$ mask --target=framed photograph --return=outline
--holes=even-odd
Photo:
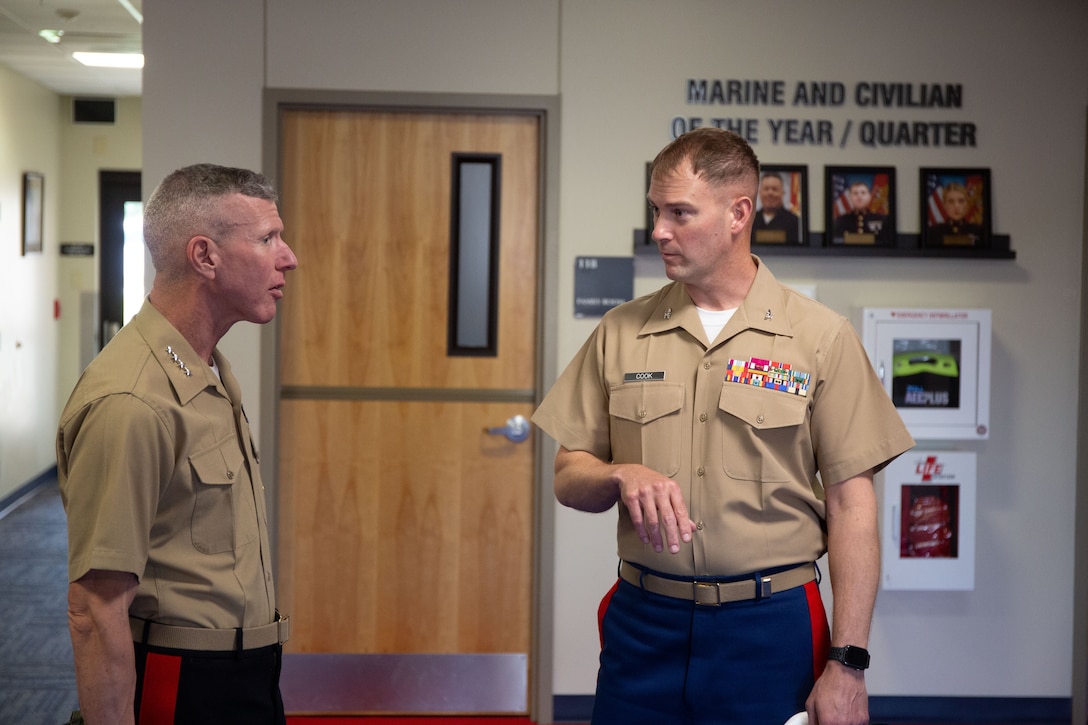
[[[920,173],[921,225],[922,248],[970,247],[987,250],[991,245],[991,193],[990,170],[985,168],[921,168]]]
[[[757,194],[755,217],[753,225],[752,240],[753,245],[807,245],[808,239],[809,219],[807,165],[784,165],[762,164],[759,190]]]
[[[897,241],[896,218],[896,177],[894,167],[828,166],[825,170],[825,214],[826,228],[825,243],[832,245],[895,246]]]
[[[22,255],[42,252],[42,236],[44,217],[44,178],[42,174],[34,172],[28,172],[23,174],[23,212],[22,235]]]

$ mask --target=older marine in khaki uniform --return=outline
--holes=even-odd
[[[198,163],[172,172],[155,189],[144,208],[144,238],[156,270],[154,284],[142,308],[86,368],[62,413],[56,443],[59,481],[69,527],[68,612],[81,714],[89,725],[283,725],[286,716],[279,688],[282,644],[288,637],[288,621],[277,613],[265,502],[257,455],[238,384],[217,344],[236,322],[266,323],[273,319],[285,285],[285,274],[298,263],[284,239],[275,190],[262,175],[243,169]]]
[[[59,468],[69,519],[69,579],[74,582],[93,568],[143,573],[130,610],[138,641],[142,635],[141,619],[167,625],[227,630],[228,647],[235,627],[254,628],[275,622],[275,599],[263,487],[249,425],[241,405],[241,391],[224,356],[214,353],[218,376],[149,302],[117,335],[85,377],[61,416]],[[68,470],[97,472],[99,482],[92,497],[73,487]],[[163,472],[154,491],[148,489],[149,471]],[[122,448],[112,441],[121,427],[128,431]],[[276,625],[268,630],[275,639]]]

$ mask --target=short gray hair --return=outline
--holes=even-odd
[[[183,167],[169,174],[156,188],[144,207],[143,224],[144,239],[156,270],[169,276],[180,274],[184,244],[194,236],[202,234],[218,240],[225,235],[233,221],[222,216],[217,200],[227,195],[236,194],[277,202],[277,194],[270,182],[260,173],[245,169],[203,163]]]

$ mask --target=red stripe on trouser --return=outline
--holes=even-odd
[[[618,578],[616,582],[606,594],[599,605],[598,612],[598,629],[601,648],[603,649],[604,644],[603,635],[603,620],[609,604],[619,585]]]
[[[173,723],[176,706],[181,665],[181,657],[149,652],[146,657],[143,685],[140,701],[139,725],[169,725]]]
[[[821,676],[826,666],[830,644],[830,634],[825,610],[817,582],[813,581],[805,585],[805,592],[808,603],[812,633],[813,672],[815,680]]]

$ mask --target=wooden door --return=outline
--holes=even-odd
[[[282,112],[280,183],[286,235],[299,260],[280,310],[280,400],[278,422],[278,600],[293,619],[284,680],[285,701],[304,711],[526,710],[530,635],[534,459],[533,438],[518,443],[487,431],[518,415],[529,417],[535,398],[540,120],[534,115],[393,112],[344,109],[295,109]],[[457,239],[456,167],[463,158],[488,160],[495,174],[496,274],[490,346],[451,347],[451,286],[466,283],[451,258],[451,238]],[[464,700],[467,677],[494,691],[495,666],[524,684],[502,703]],[[431,694],[389,692],[398,680],[432,678],[420,690]],[[446,685],[460,690],[462,700],[428,699]],[[353,690],[314,699],[314,689]],[[325,656],[292,659],[291,653]]]

